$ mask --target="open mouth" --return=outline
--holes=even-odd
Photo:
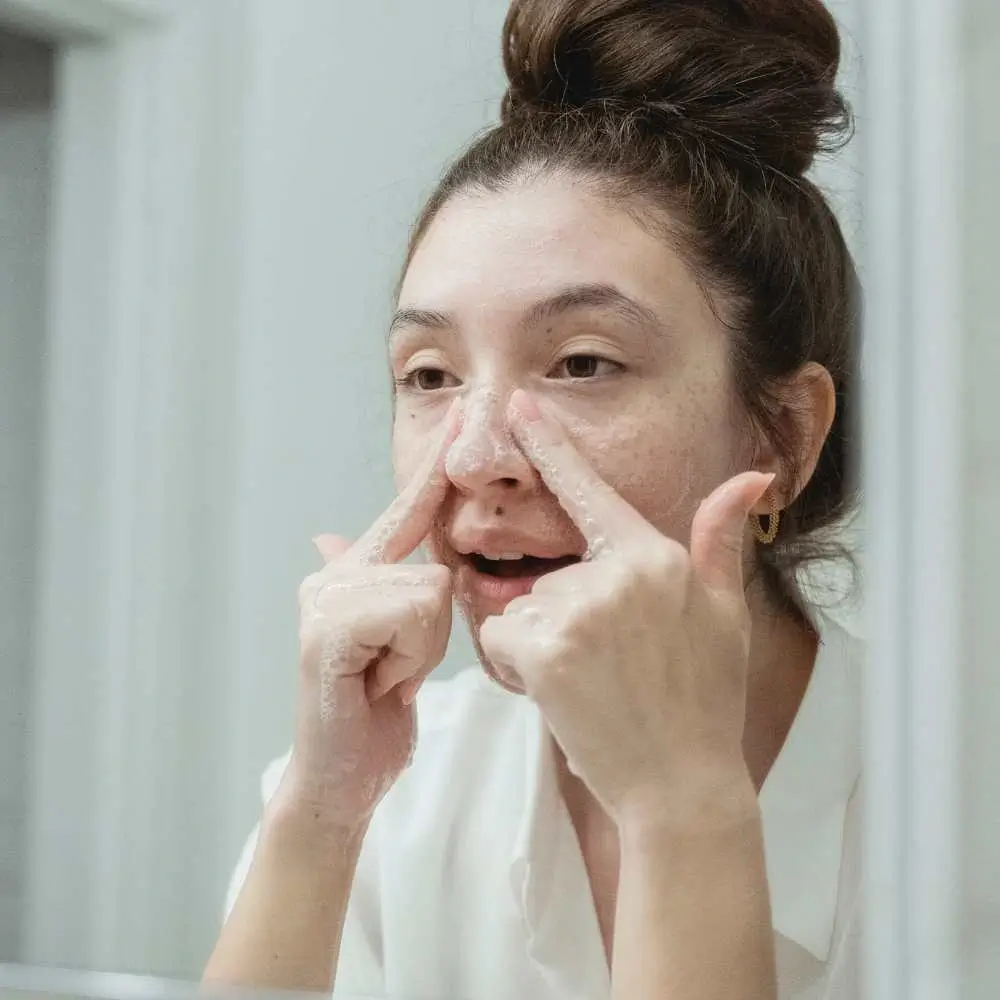
[[[465,557],[475,570],[483,575],[502,579],[535,578],[579,562],[581,557],[574,555],[569,555],[557,558],[544,558],[527,555],[490,558],[480,553],[472,553]]]

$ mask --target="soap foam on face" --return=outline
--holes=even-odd
[[[525,424],[522,433],[529,458],[552,489],[563,495],[573,495],[576,509],[574,518],[588,542],[588,548],[583,560],[592,560],[600,557],[609,551],[608,541],[599,533],[599,527],[584,489],[579,486],[569,487],[561,470],[552,462],[543,446],[541,446],[532,432],[530,424]]]
[[[506,413],[508,399],[494,387],[488,384],[474,390],[466,400],[462,430],[446,456],[445,468],[450,479],[457,480],[477,475],[484,469],[509,465],[524,460],[507,424]]]

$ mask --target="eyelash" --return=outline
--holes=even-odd
[[[594,363],[598,369],[602,365],[611,367],[611,372],[606,372],[603,376],[596,374],[585,376],[579,376],[567,375],[569,380],[578,382],[595,380],[609,375],[618,373],[624,370],[624,366],[619,363],[596,354],[580,353],[566,356],[556,363],[557,368],[565,366],[571,361],[586,360]]]
[[[594,362],[596,367],[603,365],[612,365],[612,371],[602,376],[596,374],[587,376],[576,376],[568,375],[566,380],[578,383],[588,381],[593,381],[624,370],[624,366],[616,362],[598,355],[581,353],[567,356],[559,361],[554,367],[558,368],[566,365],[571,361],[583,359]],[[454,377],[442,369],[426,366],[415,369],[405,375],[394,380],[397,389],[407,389],[421,393],[431,393],[455,386],[439,386],[433,389],[421,388],[419,384],[419,377],[427,372],[440,373],[445,379]]]
[[[425,366],[413,370],[405,375],[394,379],[397,390],[406,389],[420,393],[429,393],[439,391],[445,388],[451,388],[454,386],[440,386],[434,389],[421,388],[418,383],[419,377],[426,372],[439,373],[446,378],[455,378],[442,369]]]

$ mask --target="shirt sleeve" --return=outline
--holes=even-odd
[[[237,899],[245,881],[255,852],[259,833],[259,824],[257,824],[248,838],[242,850],[235,868],[230,880],[226,895],[223,917],[223,923],[228,920]]]
[[[382,992],[384,981],[379,942],[379,907],[376,851],[374,847],[378,837],[373,824],[368,832],[353,885],[342,937],[334,994],[376,995]],[[246,879],[256,850],[260,827],[258,823],[246,841],[230,881],[225,901],[224,920],[228,919]],[[289,752],[266,767],[261,780],[262,803],[266,805],[275,792],[290,758]]]

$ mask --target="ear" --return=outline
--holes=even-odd
[[[776,486],[780,507],[789,507],[812,477],[836,413],[836,391],[832,377],[826,368],[816,362],[808,362],[782,384],[777,393],[782,409],[779,418],[786,439],[794,444],[795,452],[794,460],[796,477],[792,482],[788,476],[789,470],[781,470]],[[765,499],[755,508],[755,513],[767,514],[769,508]],[[760,464],[761,471],[773,471]]]

